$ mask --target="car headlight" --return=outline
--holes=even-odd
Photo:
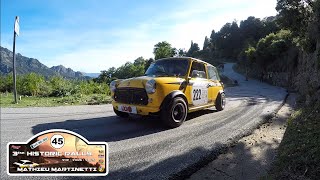
[[[146,82],[146,84],[145,88],[147,93],[150,94],[151,94],[155,93],[156,89],[156,81],[153,79],[149,80]]]
[[[110,90],[113,92],[115,92],[116,88],[116,81],[112,81],[110,84]]]

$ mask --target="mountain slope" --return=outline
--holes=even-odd
[[[67,68],[61,65],[57,66],[52,66],[50,69],[57,73],[59,73],[61,76],[73,78],[80,78],[84,76],[83,73],[82,73],[78,71],[76,72],[71,69],[72,68]]]
[[[62,65],[56,66],[49,68],[38,60],[33,58],[29,58],[21,55],[22,54],[17,53],[16,56],[16,66],[17,74],[27,74],[33,72],[40,74],[46,77],[48,77],[56,75],[60,75],[67,78],[89,78],[84,76],[84,74],[78,71],[76,72],[74,71],[70,68],[66,68]],[[0,46],[1,61],[0,62],[0,73],[1,75],[5,75],[11,72],[12,72],[12,63],[13,53],[9,50]]]

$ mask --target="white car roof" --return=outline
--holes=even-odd
[[[29,160],[21,160],[19,161],[26,162],[32,162]]]

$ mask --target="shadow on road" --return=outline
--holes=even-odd
[[[61,122],[57,122],[41,124],[32,127],[32,133],[36,134],[45,130],[54,129],[64,129],[76,132],[88,139],[90,141],[106,141],[106,142],[123,140],[155,133],[166,130],[157,119],[151,118],[144,118],[130,117],[129,119],[125,119],[115,116],[109,116],[107,117],[95,118],[76,120],[68,120]]]
[[[237,149],[232,151],[232,156],[228,156],[227,159],[217,160],[219,155],[225,156],[225,154],[228,150],[227,145],[218,143],[214,143],[214,150],[211,150],[199,147],[200,148],[195,148],[179,156],[169,158],[155,164],[150,162],[143,164],[138,164],[135,166],[129,168],[125,168],[115,171],[110,171],[108,179],[168,179],[177,180],[189,178],[193,174],[210,163],[214,160],[218,161],[215,165],[211,165],[210,168],[202,172],[200,176],[193,177],[192,179],[228,179],[232,180],[239,179],[258,179],[266,173],[270,165],[271,160],[275,157],[273,145],[265,142],[263,146],[267,149],[264,153],[260,154],[268,159],[268,163],[266,163],[266,159],[262,160],[255,157],[256,155],[252,154],[250,148],[254,148],[258,145],[253,145],[248,148],[244,143],[240,142],[234,148]],[[181,172],[171,174],[172,169],[179,169]],[[190,164],[186,167],[180,164]],[[147,170],[140,167],[144,167],[148,166]],[[195,157],[200,158],[195,162]]]
[[[210,163],[214,160],[219,161],[219,155],[225,156],[225,153],[229,150],[228,145],[218,143],[214,143],[214,149],[207,149],[200,147],[192,149],[181,155],[169,158],[157,163],[151,162],[136,163],[136,165],[116,170],[112,170],[112,165],[109,174],[105,177],[94,178],[97,179],[161,179],[180,180],[190,178],[190,176],[198,171]],[[244,143],[238,143],[237,146],[231,148],[236,148],[226,161],[220,161],[213,166],[211,165],[209,170],[202,171],[201,175],[194,176],[190,179],[228,179],[232,180],[239,179],[259,179],[269,167],[269,164],[266,164],[265,160],[258,159],[251,153],[250,148],[255,148],[255,144],[248,148]],[[270,158],[274,157],[274,149],[271,144],[265,143],[267,150],[261,155]],[[110,161],[111,162],[115,161],[111,156]],[[76,179],[73,176],[66,179]],[[184,166],[183,164],[188,164],[188,166]],[[195,162],[195,156],[197,159]]]
[[[50,123],[38,124],[32,127],[32,133],[36,134],[43,131],[51,129],[64,129],[76,132],[85,137],[90,141],[107,141],[105,142],[118,141],[133,138],[156,133],[163,131],[169,130],[161,121],[158,117],[151,117],[131,116],[128,118],[122,118],[115,116],[110,116],[106,117],[85,119],[72,119],[60,122],[54,122]],[[193,119],[206,114],[218,112],[215,110],[207,109],[189,114],[186,121],[194,120]]]

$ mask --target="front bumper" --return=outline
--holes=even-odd
[[[158,113],[160,111],[160,107],[154,107],[141,105],[127,104],[123,103],[119,103],[113,100],[112,103],[113,106],[117,111],[119,106],[120,105],[133,106],[137,108],[137,114],[142,115],[149,115]]]

